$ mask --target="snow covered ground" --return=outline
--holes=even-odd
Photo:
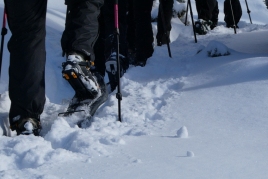
[[[1,98],[0,103],[0,179],[34,178],[43,179],[63,179],[85,178],[104,179],[108,178],[123,179],[178,179],[266,179],[268,175],[268,129],[268,39],[268,11],[262,0],[248,1],[253,24],[250,24],[245,2],[241,1],[243,15],[235,35],[233,29],[227,29],[223,20],[223,0],[218,0],[220,12],[219,19],[219,26],[204,36],[198,36],[195,44],[191,26],[184,26],[180,20],[176,18],[172,19],[171,50],[173,58],[169,58],[166,46],[155,47],[155,51],[145,67],[131,67],[122,79],[122,123],[117,121],[117,100],[113,92],[108,100],[98,111],[90,128],[83,129],[76,127],[75,122],[82,116],[76,115],[66,118],[56,116],[68,106],[65,101],[73,97],[73,90],[61,76],[61,63],[65,60],[61,55],[60,38],[64,27],[65,15],[65,7],[62,1],[54,1],[50,0],[48,5],[47,22],[47,37],[46,41],[47,51],[46,90],[47,100],[44,112],[41,117],[43,126],[42,137],[28,136],[17,136],[5,128],[10,103],[7,90],[8,82],[8,63],[9,54],[5,45],[0,87]],[[218,53],[230,55],[211,58],[207,55],[215,53],[215,47]],[[196,20],[195,0],[191,1]],[[2,14],[4,5],[0,2],[0,14]],[[10,36],[10,31],[5,39],[6,43]],[[156,32],[156,24],[153,24],[154,32]]]

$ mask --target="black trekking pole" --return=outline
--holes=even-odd
[[[234,30],[235,35],[236,33],[236,25],[233,11],[231,0],[230,1],[230,6],[232,14],[233,20],[234,26],[233,24]]]
[[[120,35],[119,31],[119,27],[118,12],[118,0],[115,0],[114,9],[114,16],[115,30],[115,34],[117,37],[117,65],[118,79],[118,83],[116,97],[118,100],[118,119],[121,123],[122,122],[121,117],[121,102],[122,98],[120,82],[120,78],[121,74],[120,74],[121,72],[120,67],[119,50],[119,35]]]
[[[1,49],[0,54],[1,52],[0,57],[0,78],[1,76],[2,63],[3,55],[4,40],[4,37],[7,33],[6,23],[7,19],[6,21],[7,17],[6,11],[4,8],[3,19],[2,29],[1,36],[2,34],[1,43]]]
[[[170,47],[170,43],[169,34],[167,32],[165,20],[163,6],[162,0],[160,0],[159,8],[160,8],[161,15],[162,25],[163,23],[164,34],[166,37],[167,45],[169,56],[171,59],[172,57]]]
[[[191,18],[193,29],[195,39],[195,43],[197,43],[196,33],[195,28],[195,24],[193,18],[193,14],[190,0],[188,0],[188,4],[190,9]]]
[[[189,4],[187,0],[186,14],[185,21],[185,27],[187,24],[188,12]]]
[[[252,22],[250,14],[251,11],[249,10],[247,0],[245,0],[246,5],[247,9],[247,13],[248,13],[251,24],[252,24]]]

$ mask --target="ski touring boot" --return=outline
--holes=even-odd
[[[108,75],[110,88],[111,92],[115,90],[118,84],[118,75],[119,77],[117,70],[117,56],[116,52],[113,52],[109,57],[106,62],[105,64],[106,68],[106,71]],[[129,65],[128,61],[126,57],[120,54],[119,53],[120,69],[120,79],[129,67]]]
[[[102,96],[102,91],[100,85],[100,81],[105,85],[101,76],[102,75],[95,75],[98,73],[91,73],[94,69],[94,63],[90,61],[85,61],[82,56],[76,53],[68,54],[67,61],[62,64],[63,69],[62,72],[63,77],[67,80],[74,90],[75,94],[66,112],[65,113],[61,113],[58,115],[62,115],[67,116],[75,112],[85,111],[83,110],[76,110],[81,106],[85,106],[85,105],[89,106],[96,101],[97,101],[98,98]]]

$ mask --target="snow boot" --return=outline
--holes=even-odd
[[[42,128],[41,125],[40,120],[39,120],[32,118],[21,118],[15,122],[11,127],[10,125],[11,130],[16,130],[18,136],[19,135],[27,135],[34,134],[35,136],[39,136],[39,134]]]
[[[83,57],[80,55],[76,53],[72,53],[68,55],[67,60],[67,61],[62,64],[63,70],[62,69],[63,78],[65,78],[69,83],[75,91],[75,95],[79,100],[90,99],[94,99],[100,96],[101,95],[101,91],[96,78],[91,72],[91,69],[94,69],[94,63],[90,61],[84,61]]]
[[[202,19],[198,19],[195,23],[195,26],[194,26],[196,33],[200,34],[198,35],[203,35],[207,34],[210,29],[211,31],[210,27],[212,24],[212,22],[210,20],[206,21]]]
[[[114,91],[118,84],[118,80],[117,63],[117,56],[115,52],[113,52],[109,57],[106,62],[105,64],[106,68],[106,71],[108,75],[111,91]],[[129,63],[127,58],[124,56],[120,54],[119,53],[120,69],[120,77],[124,76],[123,75],[129,67]]]

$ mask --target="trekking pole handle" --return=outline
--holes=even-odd
[[[6,18],[7,19],[6,9],[4,9],[3,20],[1,35],[2,37],[1,36],[1,41],[0,56],[0,76],[1,78],[2,62],[3,58],[4,38],[7,33],[6,22],[7,22]]]
[[[116,31],[119,35],[119,25],[118,10],[118,0],[115,0],[114,9],[114,23],[116,30]]]
[[[7,34],[7,30],[6,26],[7,18],[6,10],[4,9],[3,19],[2,30],[1,35],[3,36]]]

